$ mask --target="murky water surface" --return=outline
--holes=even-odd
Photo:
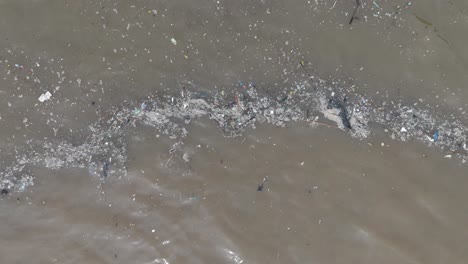
[[[199,1],[90,1],[0,0],[0,169],[3,193],[0,199],[0,263],[403,263],[468,263],[468,230],[466,143],[468,85],[468,3],[464,1],[362,1],[350,25],[356,2],[351,0]],[[319,108],[308,109],[308,102],[293,100],[304,90],[312,94],[339,99],[355,117],[371,108],[377,113],[388,110],[389,119],[366,118],[367,137],[356,137],[356,125],[350,115],[352,129],[326,119]],[[235,123],[256,107],[247,105],[254,97],[242,97],[246,90],[262,93],[276,107],[273,114],[267,111],[252,118],[268,120],[254,126]],[[407,106],[405,114],[418,108],[433,127],[403,124],[406,132],[395,123],[403,112],[389,111],[388,105]],[[205,100],[210,103],[210,115],[197,116],[201,109],[192,106]],[[286,107],[296,114],[286,117],[298,122],[277,121]],[[222,109],[234,118],[220,121],[212,113]],[[173,121],[188,107],[191,120]],[[454,125],[448,131],[439,126],[444,120]],[[162,128],[158,114],[169,119]],[[156,109],[171,104],[171,108],[163,113]],[[219,106],[216,95],[229,106]],[[331,108],[340,109],[334,100]]]

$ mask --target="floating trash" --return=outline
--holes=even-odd
[[[178,151],[189,133],[187,127],[191,121],[198,118],[207,117],[217,125],[225,137],[237,137],[243,135],[248,128],[255,128],[257,123],[265,123],[282,128],[289,122],[305,122],[312,126],[321,125],[338,128],[349,134],[352,138],[365,139],[370,135],[370,122],[383,125],[393,139],[406,140],[414,138],[430,145],[436,144],[445,154],[461,158],[464,162],[468,154],[466,148],[468,128],[454,117],[438,115],[436,111],[432,113],[427,109],[420,109],[413,105],[406,106],[398,103],[381,104],[350,91],[345,87],[336,87],[316,78],[309,79],[282,90],[270,92],[264,87],[242,83],[248,88],[240,87],[229,93],[221,91],[205,91],[183,88],[178,96],[171,94],[156,97],[150,96],[141,103],[133,104],[124,103],[120,108],[113,108],[101,114],[98,121],[87,126],[92,133],[81,145],[74,145],[67,141],[44,141],[32,151],[20,153],[15,161],[6,165],[0,173],[0,188],[16,191],[24,190],[25,186],[33,184],[32,177],[25,179],[23,171],[26,165],[43,166],[50,169],[71,168],[87,168],[91,174],[102,178],[111,177],[122,177],[126,175],[127,149],[126,135],[129,130],[142,125],[154,127],[156,135],[166,135],[175,141],[169,151],[170,156],[166,163],[166,168]],[[190,156],[182,154],[182,159],[186,162],[190,161]],[[266,178],[256,189],[262,192]],[[425,131],[433,131],[438,128],[431,138]],[[44,98],[50,99],[51,93],[45,93]],[[450,136],[439,137],[439,133]]]
[[[49,91],[48,91],[44,93],[37,99],[41,102],[42,102],[46,101],[50,99],[52,95]]]

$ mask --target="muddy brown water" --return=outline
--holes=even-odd
[[[128,174],[119,178],[100,179],[89,175],[88,170],[67,168],[52,170],[40,167],[28,168],[35,179],[34,185],[21,192],[12,192],[0,199],[0,263],[375,263],[468,263],[468,248],[467,166],[456,159],[446,159],[441,151],[418,143],[393,141],[379,128],[366,140],[353,140],[346,132],[333,128],[311,127],[303,123],[294,123],[282,128],[260,125],[239,138],[225,138],[209,119],[193,121],[183,148],[190,156],[189,162],[168,152],[174,141],[148,127],[138,126],[128,133]],[[313,74],[329,81],[356,87],[357,92],[376,100],[428,104],[466,121],[468,70],[468,6],[466,1],[365,1],[352,25],[348,23],[356,1],[135,1],[25,1],[0,0],[0,148],[1,166],[5,166],[32,143],[55,137],[78,145],[90,132],[87,128],[102,111],[129,101],[139,101],[151,93],[178,93],[183,86],[210,91],[237,89],[239,81],[251,81],[267,90],[284,89],[307,77],[299,66],[304,61]],[[52,91],[52,98],[43,105],[37,99],[44,91]],[[266,177],[262,191],[256,190]]]

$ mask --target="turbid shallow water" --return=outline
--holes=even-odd
[[[466,263],[468,259],[468,234],[464,228],[468,218],[465,189],[467,185],[466,138],[449,132],[468,126],[465,110],[468,102],[468,52],[465,48],[468,38],[468,5],[463,1],[364,1],[349,25],[356,1],[144,1],[0,1],[0,147],[2,187],[9,192],[0,199],[0,258],[2,263]],[[206,116],[191,119],[189,124],[177,121],[171,111],[170,124],[185,124],[186,137],[165,135],[154,119],[160,108],[181,111],[188,93],[208,101],[220,93],[231,107],[210,109],[211,114],[220,109],[235,116],[247,107],[249,98],[240,100],[247,90],[257,91],[273,101],[274,116],[257,114],[256,119],[267,118],[274,124],[256,122],[256,127],[221,126],[239,136],[226,138],[217,120]],[[371,133],[365,138],[355,138],[355,122],[351,131],[323,117],[321,109],[312,107],[309,119],[308,103],[297,104],[303,115],[298,122],[288,122],[278,128],[279,110],[295,106],[299,86],[329,98],[350,98],[345,107],[356,116],[370,108],[376,111],[365,127]],[[413,131],[402,116],[413,108],[422,111],[435,120],[433,127],[415,125]],[[379,111],[389,111],[390,119],[377,120]],[[401,117],[408,132],[403,133],[395,122]],[[455,125],[448,130],[439,128],[445,120]],[[50,92],[50,99],[40,102],[37,98]],[[442,133],[436,142],[431,142],[437,129]],[[309,125],[316,115],[320,124]]]

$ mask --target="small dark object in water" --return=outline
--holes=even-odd
[[[94,107],[95,103],[93,100],[91,103]]]
[[[304,64],[306,63],[303,61],[301,61],[300,64],[301,67],[307,75],[308,75],[309,79],[313,79],[313,77],[306,68]]]
[[[106,178],[108,176],[109,166],[110,166],[108,162],[104,162],[102,170],[103,174],[102,172],[104,178]]]
[[[268,176],[265,176],[265,177],[262,182],[262,183],[258,185],[257,190],[258,191],[262,191],[264,187],[264,184],[268,178]]]
[[[347,109],[343,107],[340,112],[339,115],[341,118],[343,124],[346,128],[351,129],[352,129],[350,122],[348,113]]]
[[[2,189],[1,191],[1,195],[4,196],[8,195],[9,193],[10,192],[6,189]]]
[[[359,19],[356,15],[357,11],[361,4],[360,5],[360,0],[356,0],[356,3],[355,8],[352,14],[352,16],[349,22],[350,26],[355,19],[356,19],[360,20]]]

